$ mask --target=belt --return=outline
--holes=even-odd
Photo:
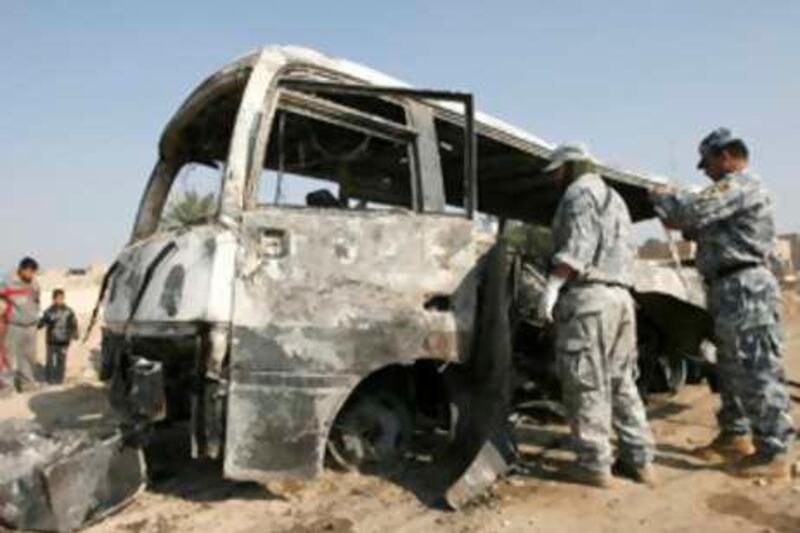
[[[9,320],[7,323],[8,325],[13,326],[19,328],[36,328],[39,322],[23,323],[17,322]]]
[[[576,280],[568,283],[566,288],[577,287],[588,287],[594,285],[601,285],[609,287],[618,288],[622,288],[627,290],[631,290],[631,286],[618,282],[605,281],[595,280]]]
[[[756,262],[747,262],[733,265],[719,269],[716,274],[716,279],[720,279],[731,275],[748,269],[757,267],[762,266],[762,263]]]

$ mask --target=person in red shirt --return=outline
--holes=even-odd
[[[2,319],[4,332],[3,342],[5,364],[13,375],[17,390],[33,387],[37,383],[36,372],[36,341],[39,313],[40,291],[35,278],[38,272],[39,266],[36,260],[30,257],[25,257],[20,261],[16,274],[4,280],[0,280],[0,299],[4,302]]]

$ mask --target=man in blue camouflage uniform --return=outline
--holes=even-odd
[[[578,459],[571,473],[575,480],[595,486],[606,487],[610,485],[613,456],[610,438],[613,427],[619,442],[619,453],[614,472],[651,485],[656,482],[653,468],[654,442],[635,382],[637,367],[637,346],[634,304],[630,292],[635,251],[630,214],[622,198],[594,172],[594,163],[582,145],[565,144],[555,150],[545,171],[551,173],[564,189],[552,225],[554,252],[546,288],[539,307],[540,318],[555,325],[555,350],[562,388]]]
[[[778,478],[788,477],[790,468],[789,455],[794,437],[793,423],[789,415],[790,400],[783,381],[781,326],[779,316],[779,289],[776,279],[766,265],[773,253],[775,238],[772,200],[759,179],[748,171],[748,151],[744,142],[725,128],[718,128],[702,140],[699,149],[701,158],[698,165],[714,183],[699,193],[667,188],[656,190],[651,196],[657,212],[667,227],[682,230],[685,237],[697,243],[696,265],[708,285],[710,310],[713,315],[718,352],[722,406],[718,415],[721,432],[709,445],[696,450],[704,458],[718,457],[738,459],[737,467],[741,475]]]

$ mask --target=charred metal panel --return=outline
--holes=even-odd
[[[428,358],[462,363],[470,357],[478,278],[476,263],[486,247],[470,221],[460,217],[420,215],[402,211],[355,211],[328,209],[290,209],[273,207],[246,213],[235,286],[225,472],[230,478],[266,479],[283,475],[311,476],[320,470],[329,426],[338,409],[361,378],[386,365]],[[435,296],[441,296],[444,305],[425,305]]]
[[[388,363],[427,357],[457,361],[467,358],[473,323],[477,279],[472,270],[484,250],[470,221],[456,216],[421,216],[401,211],[374,211],[266,208],[247,214],[235,290],[234,341],[235,360],[251,350],[263,355],[263,346],[275,343],[270,368],[283,371],[300,366],[319,372],[369,371]],[[437,294],[452,298],[452,310],[425,309],[425,302]],[[270,235],[282,234],[281,244],[275,244]],[[255,333],[255,338],[247,339],[242,329]],[[443,335],[450,336],[443,341],[437,339]]]
[[[173,265],[168,273],[160,299],[160,304],[164,309],[169,317],[177,314],[183,295],[185,276],[185,268],[181,265]],[[210,240],[212,244],[216,241]]]
[[[195,226],[185,231],[159,234],[128,247],[118,257],[119,266],[114,274],[105,307],[105,323],[112,328],[118,328],[128,320],[137,293],[143,285],[145,271],[162,249],[172,241],[177,247],[164,258],[154,271],[151,279],[143,294],[141,302],[133,320],[139,323],[149,322],[182,323],[201,321],[210,322],[228,322],[230,318],[231,287],[233,277],[236,240],[232,233],[217,226]]]
[[[712,326],[709,314],[706,309],[706,293],[701,277],[695,269],[685,267],[678,270],[670,264],[655,261],[637,260],[634,264],[634,281],[633,296],[637,305],[637,314],[640,320],[639,329],[640,333],[653,326],[658,334],[658,352],[643,351],[640,355],[640,361],[664,356],[697,357],[700,352],[701,343],[712,336]],[[516,312],[521,319],[536,327],[542,327],[536,310],[546,282],[545,269],[529,261],[521,265],[517,291]]]
[[[115,274],[106,304],[105,317],[109,328],[118,329],[129,319],[138,323],[203,321],[213,323],[227,323],[230,319],[230,307],[236,240],[232,230],[238,226],[238,216],[242,209],[246,177],[253,167],[250,157],[264,116],[265,95],[275,73],[284,64],[280,59],[257,53],[235,62],[212,76],[195,91],[171,120],[162,137],[160,145],[161,157],[154,170],[140,206],[131,242],[119,256],[119,269]],[[228,161],[225,167],[218,215],[215,224],[158,232],[160,216],[176,172],[184,162],[181,152],[183,127],[221,92],[233,86],[244,86],[230,138]],[[130,317],[134,297],[141,288],[145,269],[171,241],[178,247],[159,267],[145,292],[136,316]],[[179,269],[183,269],[184,276],[178,276]]]
[[[634,290],[638,293],[656,293],[671,297],[676,300],[690,304],[701,309],[706,309],[706,290],[702,279],[697,270],[693,268],[683,267],[679,269],[672,265],[656,261],[638,260],[634,264]]]
[[[233,382],[231,387],[226,430],[225,461],[225,475],[230,478],[266,481],[285,477],[300,478],[311,478],[321,473],[328,430],[336,412],[358,380],[353,376],[295,376],[277,372],[273,373],[234,370],[232,374]]]
[[[163,363],[139,357],[132,362],[130,370],[130,388],[128,396],[131,406],[131,414],[138,417],[142,417],[154,421],[163,419],[166,415],[166,399],[164,390]]]
[[[514,458],[515,448],[508,430],[507,419],[510,410],[511,362],[510,328],[508,316],[507,281],[508,277],[507,254],[502,241],[486,256],[486,273],[481,290],[480,322],[473,358],[455,376],[451,386],[458,387],[460,393],[454,395],[459,415],[455,438],[442,463],[437,466],[443,470],[446,484],[445,501],[456,510],[483,492],[508,470]]]
[[[669,314],[678,314],[686,308],[694,308],[697,313],[705,314],[706,304],[706,290],[699,273],[693,268],[683,268],[676,270],[673,266],[654,261],[636,260],[634,264],[634,295],[637,301],[648,300],[655,298],[674,303],[674,312]],[[526,260],[521,266],[517,302],[524,317],[532,321],[539,320],[535,315],[539,299],[544,290],[546,279],[546,272],[542,267]]]
[[[635,265],[634,274],[634,295],[641,314],[663,334],[664,352],[670,354],[697,357],[700,352],[702,341],[713,337],[713,327],[710,315],[707,311],[706,292],[705,286],[697,269],[683,267],[677,270],[673,265],[650,261],[638,260]]]
[[[445,208],[445,195],[438,141],[436,137],[431,109],[415,101],[409,101],[408,110],[410,121],[415,127],[419,133],[416,141],[418,154],[419,168],[419,206],[423,212],[443,212]]]

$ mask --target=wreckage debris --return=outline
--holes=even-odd
[[[130,501],[143,488],[145,481],[145,468],[142,453],[138,448],[127,446],[120,431],[64,430],[48,431],[33,421],[12,418],[0,421],[0,524],[15,529],[62,532],[75,530],[118,509]]]

